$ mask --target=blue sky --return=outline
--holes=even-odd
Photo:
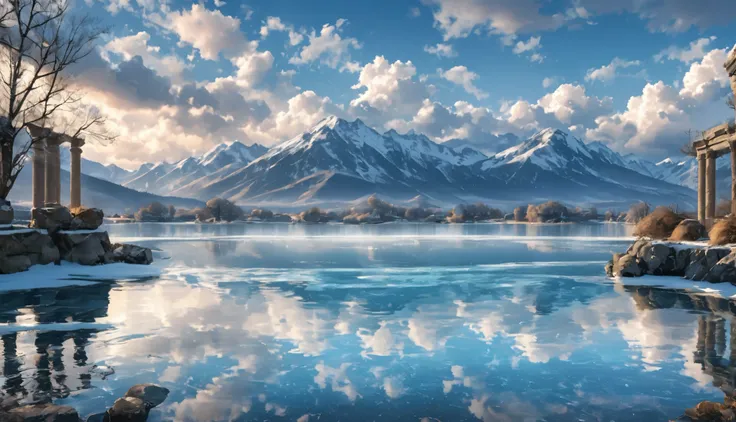
[[[572,0],[556,1],[516,0],[296,1],[292,0],[176,2],[149,0],[77,0],[74,12],[94,14],[112,29],[100,43],[98,56],[81,65],[79,81],[89,93],[89,101],[110,116],[109,124],[121,135],[116,145],[91,147],[91,157],[132,168],[143,161],[174,160],[205,151],[220,142],[238,140],[272,145],[297,135],[329,113],[362,120],[379,130],[419,130],[439,142],[458,137],[472,137],[493,144],[498,134],[511,132],[523,137],[547,126],[562,128],[588,141],[601,140],[620,152],[635,152],[655,159],[676,153],[685,138],[684,131],[705,129],[734,116],[723,102],[730,88],[722,64],[735,43],[736,9],[726,0],[647,2],[634,1]]]

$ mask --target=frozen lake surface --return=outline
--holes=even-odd
[[[723,400],[719,385],[732,385],[736,355],[735,305],[722,297],[688,291],[644,286],[624,286],[604,278],[603,266],[613,252],[625,250],[631,240],[629,227],[617,224],[561,225],[486,224],[468,225],[397,224],[369,226],[260,224],[206,225],[180,224],[129,224],[108,227],[112,239],[154,247],[156,262],[143,280],[92,271],[83,277],[68,268],[59,288],[47,280],[37,289],[18,278],[0,289],[0,388],[27,403],[51,400],[76,407],[83,416],[102,411],[134,384],[154,381],[172,390],[167,401],[152,412],[149,420],[208,421],[282,420],[299,421],[612,421],[667,421],[702,400]]]

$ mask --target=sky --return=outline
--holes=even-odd
[[[688,139],[687,130],[702,131],[735,116],[724,102],[730,90],[723,64],[736,43],[736,9],[731,0],[618,0],[311,0],[208,0],[200,2],[157,0],[74,0],[72,12],[93,15],[110,28],[93,53],[72,70],[75,83],[85,92],[85,101],[107,115],[109,128],[118,136],[114,144],[87,144],[85,157],[131,169],[145,162],[174,161],[205,152],[221,142],[259,143],[269,147],[301,134],[324,117],[333,114],[351,120],[359,118],[377,130],[419,131],[439,143],[454,138],[469,138],[502,148],[497,136],[508,132],[524,137],[547,127],[561,128],[588,142],[597,140],[622,153],[634,153],[655,160],[676,154]]]

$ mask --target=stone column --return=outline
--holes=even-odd
[[[698,196],[698,220],[705,226],[706,220],[706,159],[705,152],[697,155],[698,165],[698,188],[697,192]]]
[[[710,228],[715,218],[716,202],[716,152],[709,150],[706,153],[706,201],[705,199],[706,206],[706,227]]]
[[[71,142],[71,150],[70,148],[71,155],[70,178],[70,208],[77,208],[81,206],[81,156],[82,150],[81,148],[84,144],[84,139],[74,138]]]
[[[731,173],[732,177],[731,184],[731,214],[736,216],[736,141],[731,141],[730,143],[731,155],[730,153],[731,163]]]
[[[736,104],[736,48],[734,48],[729,54],[725,63],[724,66],[730,78],[731,87],[734,94],[734,100]]]
[[[46,144],[44,139],[39,139],[32,146],[33,151],[32,164],[32,208],[40,208],[44,206],[45,200],[45,177],[46,155]]]
[[[47,154],[46,159],[45,180],[46,178],[45,189],[45,205],[47,206],[60,205],[60,194],[61,190],[60,177],[60,152],[58,139],[54,138],[48,138],[46,150]]]

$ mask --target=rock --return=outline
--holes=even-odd
[[[31,228],[45,229],[50,232],[54,232],[58,230],[69,230],[72,222],[72,216],[68,208],[60,206],[37,208],[32,210],[32,219],[30,225]]]
[[[18,402],[14,397],[10,396],[0,395],[0,411],[9,411],[19,406]]]
[[[675,259],[675,254],[673,249],[666,245],[658,243],[649,243],[644,245],[638,250],[637,257],[644,265],[646,273],[652,275],[673,275],[676,266]]]
[[[720,260],[710,269],[705,277],[707,281],[714,283],[728,282],[736,284],[736,252],[731,252],[730,254]]]
[[[78,263],[84,265],[95,265],[109,262],[108,257],[112,247],[107,232],[80,233],[68,232],[62,233],[53,233],[52,238],[60,253],[61,259],[71,262]]]
[[[628,254],[626,254],[621,256],[618,260],[614,262],[613,267],[613,275],[617,277],[640,277],[643,273],[642,269],[636,257]]]
[[[109,420],[111,422],[145,422],[148,415],[148,411],[143,400],[135,397],[123,397],[115,401],[112,407],[108,410]]]
[[[116,262],[122,262],[132,264],[145,265],[149,265],[153,262],[152,251],[148,248],[127,244],[116,244],[112,246],[112,259]]]
[[[690,259],[690,264],[685,273],[685,278],[697,281],[701,281],[705,280],[711,269],[722,259],[729,255],[731,249],[723,248],[699,248],[691,250]]]
[[[139,384],[130,388],[125,395],[127,397],[134,397],[140,399],[144,402],[148,409],[156,407],[165,401],[169,393],[169,390],[154,384]]]
[[[697,220],[691,219],[686,219],[679,223],[671,235],[670,239],[674,241],[695,241],[707,236],[707,231],[704,225]]]
[[[44,265],[56,262],[60,259],[59,251],[50,236],[37,232],[32,232],[22,237],[21,242],[26,252],[29,256],[33,265],[39,264]]]
[[[0,225],[9,225],[13,222],[14,218],[14,210],[10,202],[4,199],[0,199]]]
[[[19,415],[12,414],[4,411],[0,409],[0,421],[5,422],[24,422],[23,418]]]
[[[719,403],[707,401],[704,401],[697,404],[695,408],[695,413],[699,419],[712,420],[720,420],[721,414],[721,410],[723,410],[723,405]]]
[[[16,417],[21,417],[18,420],[25,422],[79,422],[80,418],[76,410],[69,406],[59,406],[51,404],[39,404],[20,407],[13,409],[8,413]]]
[[[103,224],[104,217],[104,213],[101,209],[95,208],[83,208],[72,212],[72,220],[70,226],[70,230],[95,230]]]
[[[32,266],[31,258],[27,255],[5,256],[0,256],[0,274],[12,274],[25,271]]]
[[[86,422],[110,422],[110,416],[108,412],[105,412],[101,413],[93,414],[87,417]]]

